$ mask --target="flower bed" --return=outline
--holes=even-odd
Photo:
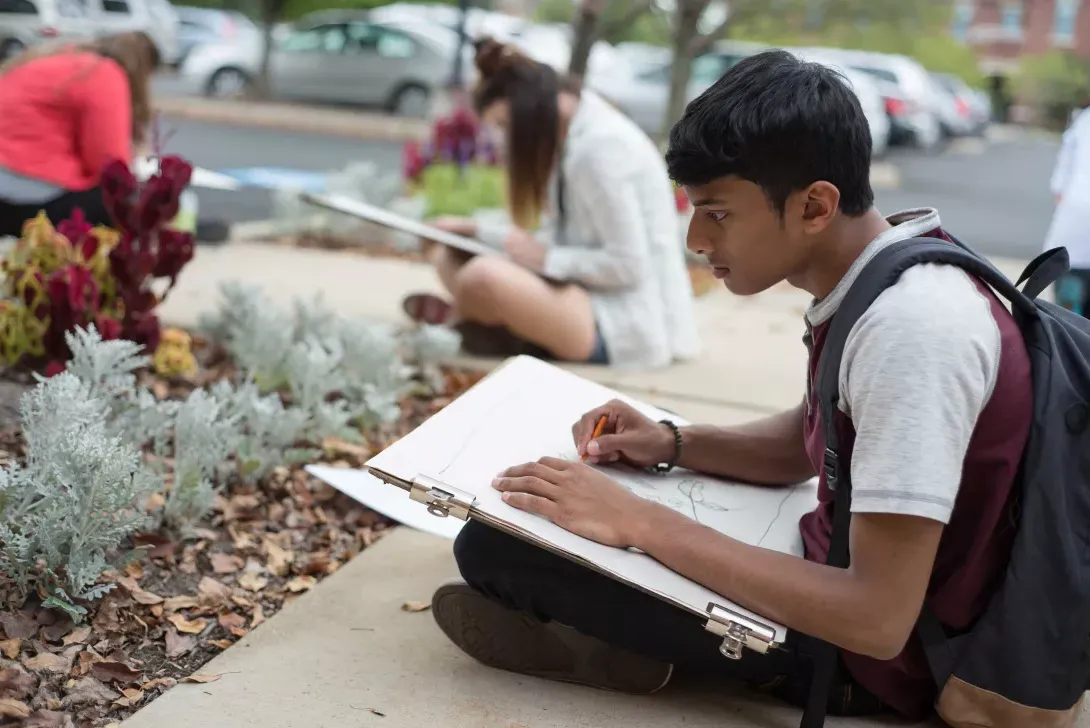
[[[120,720],[180,681],[207,682],[219,677],[200,673],[201,666],[386,533],[394,525],[310,476],[300,466],[313,461],[356,467],[473,384],[481,375],[451,370],[438,363],[458,345],[447,332],[429,327],[399,330],[341,317],[314,298],[279,311],[256,289],[226,284],[218,312],[192,333],[165,329],[154,360],[145,347],[124,339],[103,340],[93,324],[68,331],[64,341],[71,354],[63,371],[39,380],[23,394],[21,429],[0,430],[0,692],[0,720],[35,726],[100,726]],[[176,370],[167,377],[156,372],[156,363]]]

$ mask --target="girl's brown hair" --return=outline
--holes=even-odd
[[[135,144],[140,145],[146,141],[152,114],[150,81],[153,74],[162,64],[160,51],[149,35],[141,30],[104,36],[85,43],[56,45],[41,44],[23,52],[0,67],[0,75],[39,58],[64,53],[91,53],[115,62],[124,70],[129,83],[132,112],[132,139]]]
[[[528,57],[517,50],[488,37],[475,42],[476,62],[480,79],[473,98],[478,114],[498,101],[508,101],[509,115],[506,147],[509,204],[514,222],[525,229],[535,228],[545,202],[548,181],[558,157],[561,132],[558,99],[561,90],[579,94],[580,85],[576,79],[561,76],[552,68]]]

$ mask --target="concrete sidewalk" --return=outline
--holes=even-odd
[[[212,123],[265,128],[287,131],[322,134],[352,138],[398,142],[420,139],[428,135],[429,125],[424,121],[375,112],[278,102],[263,102],[210,99],[193,96],[163,96],[155,99],[154,106],[158,112],[171,117]]]

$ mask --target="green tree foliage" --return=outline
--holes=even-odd
[[[1083,106],[1090,95],[1090,70],[1085,60],[1078,59],[1073,53],[1066,51],[1053,51],[1049,53],[1023,59],[1019,72],[1014,79],[1015,96],[1034,108],[1045,126],[1061,129],[1065,127],[1074,108]]]

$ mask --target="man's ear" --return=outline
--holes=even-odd
[[[831,223],[839,208],[839,191],[835,185],[824,181],[817,181],[804,190],[800,191],[798,203],[802,206],[801,222],[806,232],[813,234],[821,231]]]

